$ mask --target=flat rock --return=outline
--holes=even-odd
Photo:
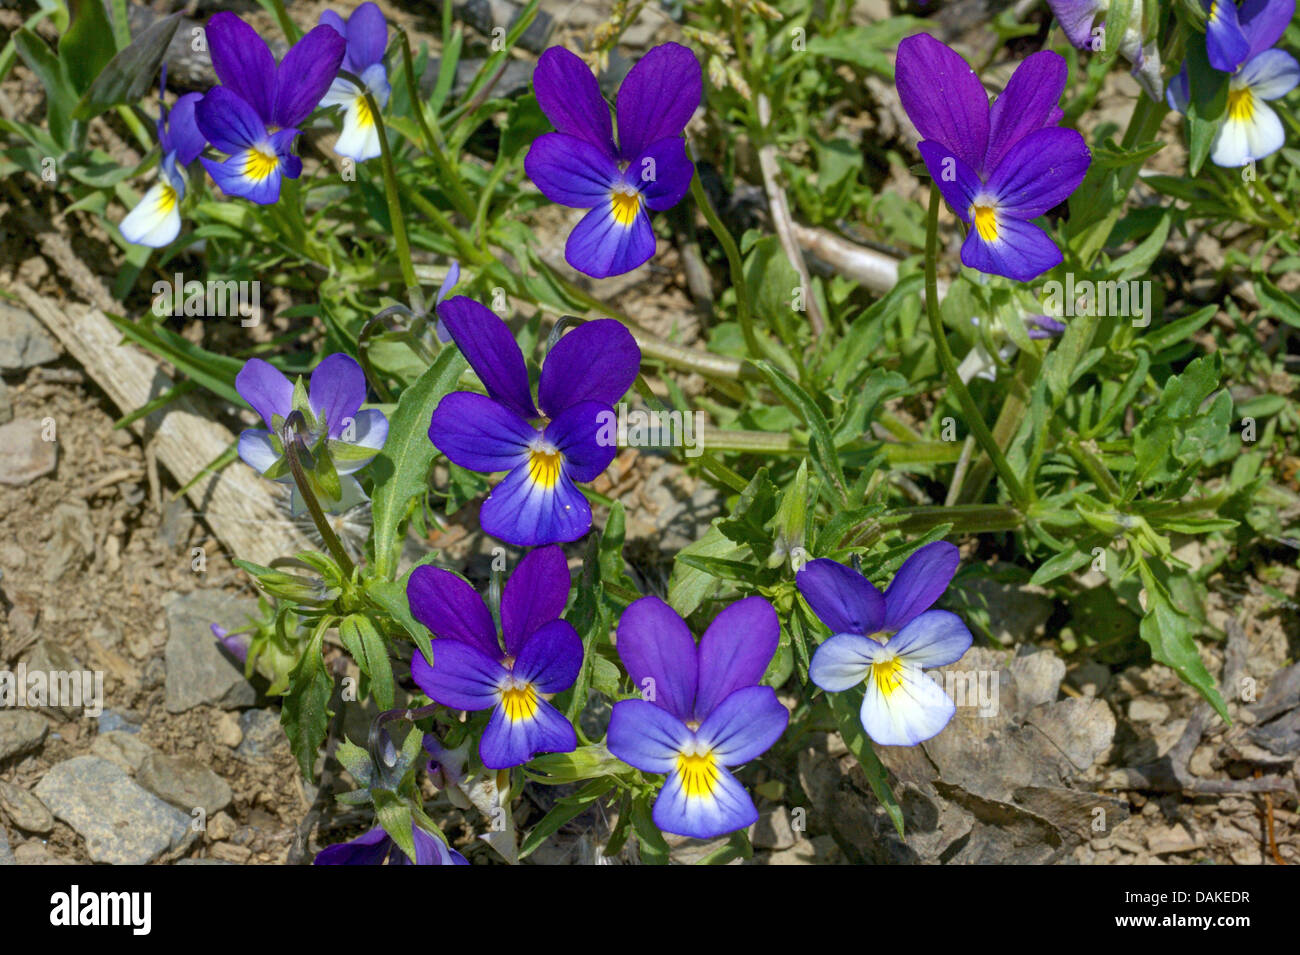
[[[26,311],[0,302],[0,371],[7,372],[19,371],[55,360],[59,357],[59,348],[54,338],[35,317]]]
[[[43,440],[41,422],[31,419],[19,419],[0,426],[0,447],[6,452],[0,456],[0,484],[23,486],[53,471],[57,462],[56,442]]]
[[[107,760],[93,756],[81,756],[57,764],[48,771],[36,786],[35,794],[52,812],[85,839],[87,852],[93,861],[101,863],[143,865],[182,845],[187,837],[189,818],[131,780],[125,771]]]
[[[26,709],[0,709],[0,762],[15,756],[26,754],[39,748],[43,743],[48,733],[48,721],[40,713]]]
[[[1013,658],[1010,663],[1010,668],[1016,682],[1020,705],[1026,709],[1056,700],[1066,669],[1064,661],[1050,651],[1041,651]]]
[[[231,788],[221,777],[200,762],[190,757],[173,757],[155,752],[147,756],[136,775],[137,782],[147,790],[187,813],[196,808],[202,808],[207,816],[213,815],[230,805],[233,795]]]
[[[54,823],[52,815],[36,796],[17,786],[0,780],[0,810],[16,827],[25,831],[40,834],[48,833],[53,827]]]
[[[173,599],[166,607],[169,637],[166,647],[165,707],[170,714],[184,712],[200,704],[211,704],[226,709],[238,709],[252,706],[256,700],[256,691],[244,678],[242,671],[222,654],[209,626],[214,623],[233,629],[246,625],[249,616],[257,613],[256,599],[233,597],[220,591],[196,591]]]
[[[788,811],[783,805],[761,812],[758,820],[750,829],[751,842],[757,848],[784,850],[793,847],[796,843],[796,836],[792,828]]]
[[[1028,716],[1026,722],[1042,732],[1079,772],[1086,771],[1110,749],[1116,730],[1116,720],[1108,705],[1104,701],[1092,698],[1068,698],[1038,707]]]
[[[131,733],[121,730],[98,734],[90,745],[91,754],[107,760],[132,775],[136,773],[154,750]]]

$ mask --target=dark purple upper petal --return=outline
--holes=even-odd
[[[213,68],[222,84],[252,106],[264,124],[274,123],[276,88],[276,64],[267,44],[254,29],[233,13],[219,12],[208,21],[205,31]]]
[[[446,325],[454,341],[482,382],[490,396],[526,420],[537,417],[531,394],[529,380],[523,354],[505,322],[483,305],[465,296],[454,296],[437,305],[438,316]]]
[[[219,151],[231,155],[249,147],[267,144],[269,138],[264,123],[252,106],[230,89],[226,87],[214,87],[195,106],[195,120],[200,132]]]
[[[997,198],[999,210],[1017,218],[1033,219],[1067,199],[1081,183],[1090,165],[1091,155],[1082,136],[1076,130],[1054,127],[1031,133],[1012,147],[1000,165],[992,172],[987,184],[988,191]]]
[[[584,401],[566,408],[549,423],[544,434],[545,439],[556,447],[563,455],[565,472],[574,482],[585,482],[593,480],[608,467],[617,452],[617,425],[615,412],[608,406],[596,401]]]
[[[967,62],[953,50],[927,34],[917,34],[906,38],[899,44],[896,62],[896,86],[904,109],[924,140],[936,140],[977,172],[982,167],[988,146],[990,114],[987,95],[981,82]]]
[[[612,159],[615,155],[612,124],[608,105],[601,95],[595,76],[580,58],[562,47],[551,47],[541,55],[533,75],[534,90],[539,106],[558,132],[583,140],[596,147]]]
[[[796,575],[797,588],[819,619],[834,633],[868,634],[878,632],[884,626],[885,610],[884,597],[864,576],[853,569],[830,559],[820,558],[805,564]]]
[[[571,586],[571,576],[562,550],[557,546],[548,546],[533,550],[524,557],[506,583],[502,595],[500,611],[502,632],[507,652],[512,655],[518,654],[524,641],[542,625],[559,618],[565,607]]]
[[[345,353],[335,353],[322,360],[312,372],[309,387],[309,400],[313,413],[328,424],[328,436],[336,439],[343,433],[349,420],[355,421],[356,415],[365,399],[367,389],[365,375],[359,364]]]
[[[1247,59],[1251,45],[1240,24],[1235,0],[1220,0],[1216,2],[1201,0],[1209,15],[1206,25],[1206,45],[1209,62],[1214,69],[1226,72],[1234,72]]]
[[[697,684],[697,662],[695,642],[685,623],[673,609],[657,597],[648,596],[635,601],[624,611],[617,628],[617,650],[636,692],[642,697],[684,721],[692,720]]]
[[[169,113],[167,119],[168,130],[166,151],[176,151],[178,159],[182,165],[188,165],[201,153],[206,144],[206,139],[198,128],[195,115],[196,106],[204,98],[202,93],[187,93],[179,98]]]
[[[411,661],[411,677],[418,687],[434,701],[456,709],[475,711],[495,707],[499,699],[499,688],[509,675],[496,657],[484,653],[478,646],[453,639],[434,640],[432,650],[434,661],[431,667],[423,654],[417,651]]]
[[[382,827],[376,827],[350,841],[329,846],[319,852],[314,859],[313,865],[381,865],[394,844]]]
[[[427,565],[420,565],[411,572],[407,586],[408,601],[412,615],[437,636],[471,644],[495,659],[500,657],[501,652],[496,637],[496,627],[480,595],[463,579],[447,570]]]
[[[1049,49],[1030,55],[1017,68],[1004,90],[991,107],[989,145],[983,168],[987,172],[995,169],[1011,147],[1026,135],[1046,126],[1060,115],[1058,104],[1066,82],[1068,67],[1063,57]]]
[[[1295,14],[1295,0],[1246,0],[1238,12],[1239,23],[1245,36],[1249,43],[1248,60],[1273,47],[1281,38]]]
[[[544,134],[533,141],[525,158],[525,172],[544,195],[553,202],[575,208],[589,208],[609,203],[612,186],[620,181],[620,173],[614,160],[595,145],[573,136],[558,132]]]
[[[629,164],[624,174],[626,181],[640,189],[645,198],[647,208],[657,211],[662,211],[674,207],[689,191],[695,168],[686,154],[685,142],[680,136],[656,141],[649,146]]]
[[[237,375],[235,383],[237,392],[262,418],[269,428],[274,428],[273,416],[287,417],[292,410],[293,385],[284,374],[262,359],[253,358],[248,360]]]
[[[387,23],[377,4],[367,1],[354,10],[348,20],[346,30],[346,49],[347,57],[356,68],[352,72],[360,73],[370,66],[382,60],[387,46]]]
[[[696,719],[705,720],[721,702],[738,689],[759,683],[779,644],[780,628],[777,616],[770,603],[761,596],[751,596],[731,604],[716,617],[702,636],[698,649],[698,683],[694,710]]]
[[[274,124],[283,127],[296,127],[315,109],[337,75],[347,47],[345,40],[332,28],[326,25],[319,25],[303,36],[286,54],[276,71],[276,88],[274,108]]]
[[[542,693],[558,693],[570,687],[576,679],[583,660],[583,644],[576,631],[567,621],[554,619],[539,628],[524,641],[514,665],[513,673],[516,678],[531,683]]]
[[[634,338],[625,326],[613,319],[599,319],[582,324],[565,334],[548,352],[541,370],[538,387],[539,405],[545,413],[553,417],[581,401],[596,401],[610,406],[621,399],[634,382],[639,371],[641,354]]]
[[[898,631],[915,617],[932,606],[946,589],[956,571],[960,557],[959,548],[945,541],[936,541],[919,548],[902,565],[885,592],[885,630]]]
[[[638,156],[651,144],[663,139],[680,136],[700,102],[703,88],[702,70],[693,52],[680,44],[666,43],[652,48],[631,70],[621,84],[616,101],[620,156],[626,160]]]

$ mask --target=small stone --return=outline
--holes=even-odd
[[[48,733],[48,721],[39,713],[27,709],[9,710],[0,710],[0,762],[15,756],[26,754],[39,748],[43,743]]]
[[[261,760],[270,757],[277,747],[288,745],[276,711],[262,709],[246,711],[240,714],[239,723],[244,738],[236,751],[236,755],[249,760]]]
[[[788,847],[771,853],[768,859],[768,865],[810,865],[817,864],[817,850],[813,843],[807,840],[800,840]]]
[[[44,440],[42,423],[31,419],[19,419],[0,426],[0,446],[5,452],[0,458],[0,484],[15,486],[24,486],[54,470],[57,462],[56,442]]]
[[[1147,834],[1147,845],[1152,853],[1158,855],[1183,853],[1194,851],[1204,846],[1204,841],[1189,833],[1184,826],[1173,826],[1166,828],[1153,830]]]
[[[1096,661],[1090,660],[1081,664],[1069,672],[1066,678],[1066,682],[1087,696],[1100,696],[1110,684],[1112,677],[1110,668]]]
[[[202,808],[208,817],[230,805],[233,794],[228,784],[218,775],[198,761],[189,757],[173,757],[154,752],[145,759],[137,774],[137,782],[146,789],[189,814],[196,808]]]
[[[87,852],[94,863],[146,865],[166,852],[182,847],[188,835],[190,818],[133,782],[121,768],[106,760],[93,756],[81,756],[57,764],[48,771],[35,788],[36,795],[52,812],[85,839]]]
[[[246,864],[253,854],[250,849],[228,843],[216,843],[209,848],[210,857],[216,860],[233,864]]]
[[[25,831],[40,834],[48,833],[53,827],[54,820],[47,808],[35,796],[23,789],[8,782],[0,781],[0,809],[16,827]]]
[[[205,702],[226,709],[240,709],[256,703],[256,691],[244,678],[242,671],[223,655],[210,628],[213,622],[233,630],[246,624],[249,617],[258,613],[256,599],[234,597],[219,591],[202,590],[175,597],[166,606],[168,637],[165,651],[166,669],[165,707],[169,713],[181,713]]]
[[[130,774],[135,774],[150,755],[154,752],[152,748],[137,738],[134,734],[124,731],[112,731],[99,734],[91,743],[90,750],[92,754],[108,761]]]
[[[10,845],[6,831],[3,825],[0,825],[0,866],[11,865],[16,864],[16,860]]]
[[[101,735],[119,731],[131,734],[138,734],[140,730],[139,719],[130,714],[115,710],[105,709],[101,714],[98,720],[99,731]]]
[[[65,648],[49,640],[42,640],[35,645],[26,659],[29,681],[33,673],[45,674],[47,680],[46,701],[46,711],[65,720],[75,719],[81,712],[83,703],[95,704],[94,696],[95,690],[93,678],[89,683],[82,678],[85,673],[80,664]]]
[[[759,819],[750,829],[750,838],[754,847],[780,850],[789,848],[795,845],[796,837],[792,829],[788,812],[783,805],[760,813]]]
[[[232,749],[239,747],[244,738],[238,717],[231,713],[222,713],[214,723],[214,738],[217,743]]]
[[[56,341],[38,320],[27,311],[0,302],[0,372],[10,372],[19,371],[53,361],[59,357],[59,349]]]
[[[1128,714],[1130,721],[1141,723],[1164,723],[1170,716],[1170,708],[1165,703],[1145,697],[1138,697],[1129,704]]]
[[[1016,683],[1018,701],[1026,710],[1034,706],[1055,701],[1066,670],[1064,661],[1050,651],[1041,651],[1012,658],[1009,667]]]
[[[227,840],[235,833],[237,826],[231,816],[225,812],[218,812],[207,821],[207,835],[209,840],[213,842],[219,842]]]

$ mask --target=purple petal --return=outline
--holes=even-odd
[[[638,207],[626,224],[616,215],[614,203],[608,202],[589,211],[568,236],[565,251],[566,262],[575,269],[593,278],[604,278],[629,272],[646,262],[655,252],[655,238],[644,207]]]
[[[328,9],[321,12],[318,22],[320,24],[329,26],[342,36],[346,38],[347,32],[347,28],[344,20],[337,12]]]
[[[533,403],[524,356],[505,322],[483,305],[464,296],[455,296],[437,305],[438,316],[446,325],[458,347],[482,382],[490,396],[527,421],[538,416]]]
[[[816,650],[810,663],[809,676],[813,683],[827,692],[842,692],[862,683],[870,675],[872,662],[882,649],[882,645],[875,640],[855,633],[842,633],[833,636],[821,644]]]
[[[378,6],[372,2],[365,2],[356,8],[349,17],[346,30],[346,47],[347,57],[356,68],[353,72],[361,73],[368,67],[382,60],[387,46],[387,23]]]
[[[1214,69],[1230,73],[1235,72],[1249,55],[1251,45],[1240,24],[1235,0],[1221,0],[1214,2],[1202,0],[1210,15],[1206,24],[1206,45],[1209,62]]]
[[[932,606],[948,587],[960,561],[960,553],[957,547],[945,541],[936,541],[921,547],[906,559],[885,592],[885,630],[898,631],[915,617]]]
[[[1248,60],[1273,47],[1282,37],[1295,12],[1295,0],[1246,0],[1238,12],[1238,19],[1243,32],[1249,43]]]
[[[562,550],[555,545],[534,550],[524,557],[506,583],[502,595],[500,611],[502,631],[507,652],[517,656],[524,641],[542,625],[559,618],[565,607],[571,586],[571,576]]]
[[[904,659],[908,663],[927,668],[945,666],[959,660],[972,645],[972,635],[962,620],[954,614],[944,610],[929,610],[915,617],[886,643],[886,650]]]
[[[680,137],[657,140],[651,144],[628,165],[623,177],[627,182],[640,190],[644,197],[646,206],[653,211],[662,211],[674,207],[688,193],[695,168],[687,156],[684,140]]]
[[[639,371],[641,353],[633,335],[615,319],[598,319],[581,325],[568,332],[549,351],[543,364],[538,387],[539,404],[546,414],[555,417],[566,409],[583,401],[597,401],[609,407],[619,401],[633,384]]]
[[[671,607],[657,597],[647,596],[632,603],[624,612],[618,624],[616,644],[619,655],[636,691],[644,698],[685,722],[693,718],[698,668],[695,642],[684,621]]]
[[[286,53],[276,72],[276,93],[274,109],[274,123],[281,127],[296,127],[314,110],[337,75],[348,45],[335,29],[325,25],[319,25],[306,34]]]
[[[974,198],[984,190],[983,184],[975,172],[959,158],[936,141],[923,141],[917,147],[933,180],[938,186],[942,195],[955,214],[965,222],[970,222],[970,207]]]
[[[264,473],[280,459],[280,454],[272,443],[270,432],[253,429],[247,429],[241,432],[238,442],[238,453],[241,459],[260,474]]]
[[[556,481],[549,486],[538,483],[530,473],[530,467],[526,464],[516,468],[488,494],[480,510],[480,525],[484,532],[516,546],[536,546],[573,541],[583,536],[590,529],[592,518],[589,502],[562,468]]]
[[[513,412],[490,398],[470,392],[454,392],[443,397],[432,416],[428,434],[431,442],[454,463],[469,470],[491,473],[511,470],[527,460],[528,446],[537,436],[537,432]]]
[[[711,785],[711,792],[705,796],[686,796],[681,771],[675,771],[670,774],[653,808],[652,817],[655,825],[663,831],[699,839],[709,839],[748,827],[758,820],[758,813],[747,791],[727,769],[718,767]]]
[[[235,386],[238,393],[262,418],[269,428],[274,428],[273,417],[278,416],[285,419],[292,411],[293,385],[284,374],[262,359],[254,358],[248,360],[236,377]]]
[[[678,755],[692,740],[692,734],[681,720],[657,706],[643,700],[631,699],[616,702],[612,709],[605,745],[613,755],[627,764],[645,772],[668,774],[676,768]]]
[[[581,59],[564,48],[552,46],[541,55],[533,75],[534,90],[539,106],[558,132],[590,143],[611,158],[615,155],[609,107],[601,95],[596,78]]]
[[[596,401],[584,401],[566,408],[548,425],[544,434],[546,440],[562,453],[564,473],[574,482],[587,482],[593,480],[607,468],[617,452],[617,438],[614,412],[609,406]]]
[[[473,645],[493,660],[500,656],[495,624],[480,595],[463,579],[449,571],[428,565],[420,565],[411,572],[407,585],[407,598],[412,615],[438,637]]]
[[[1019,65],[1002,93],[995,101],[990,112],[989,145],[983,168],[986,172],[996,169],[1008,150],[1028,134],[1046,126],[1059,114],[1058,103],[1064,90],[1068,69],[1064,58],[1049,49],[1032,54]]]
[[[334,353],[322,360],[312,372],[309,387],[309,404],[317,419],[328,423],[328,433],[331,438],[338,438],[342,433],[349,419],[355,423],[355,418],[366,396],[367,387],[364,372],[356,361],[344,353]]]
[[[502,706],[496,706],[480,742],[479,751],[484,766],[491,769],[503,769],[521,765],[527,762],[535,755],[546,752],[571,752],[578,746],[574,728],[557,709],[544,700],[537,700],[535,714],[529,719],[512,721],[507,718]]]
[[[936,140],[974,170],[982,168],[989,141],[989,113],[988,98],[983,86],[967,62],[953,50],[927,34],[918,34],[905,38],[899,45],[896,60],[896,84],[903,107],[924,140]]]
[[[1077,48],[1085,48],[1091,46],[1093,24],[1097,14],[1106,5],[1100,0],[1048,0],[1049,6],[1056,17],[1071,44]]]
[[[365,409],[357,412],[351,422],[352,440],[345,442],[338,442],[357,448],[367,448],[377,452],[382,449],[386,441],[389,427],[387,419],[379,409]],[[350,459],[346,461],[335,461],[335,467],[339,474],[349,474],[358,471],[374,458]],[[347,431],[348,425],[345,420],[342,430]]]
[[[200,133],[218,150],[230,156],[252,146],[264,146],[268,141],[269,137],[264,123],[252,106],[229,88],[217,87],[208,92],[195,106],[195,120]]]
[[[269,141],[273,149],[279,157],[284,174],[287,178],[295,179],[299,177],[302,167],[301,159],[292,153],[294,143],[300,131],[294,127],[287,127],[270,134]]]
[[[713,621],[702,636],[697,650],[698,668],[698,682],[694,711],[695,719],[706,719],[724,699],[740,688],[755,685],[762,677],[778,646],[780,634],[780,627],[775,611],[767,600],[760,596],[751,596],[729,605]]]
[[[1036,131],[1017,142],[1007,153],[1005,158],[989,178],[986,190],[997,198],[997,210],[1022,219],[1030,219],[1040,215],[1067,199],[1081,183],[1090,165],[1091,155],[1082,136],[1076,130],[1053,127]]]
[[[503,666],[476,646],[453,639],[441,639],[433,642],[434,665],[430,666],[421,652],[415,652],[411,665],[411,677],[420,689],[435,702],[460,710],[477,711],[496,706],[500,693],[499,688],[508,675]]]
[[[1170,108],[1185,115],[1190,103],[1190,79],[1187,65],[1185,61],[1180,71],[1174,78],[1169,81],[1166,92],[1166,101]]]
[[[797,588],[819,619],[834,633],[868,634],[879,631],[884,626],[885,612],[884,596],[865,577],[851,568],[826,558],[821,558],[805,564],[796,575]]]
[[[319,852],[313,861],[313,865],[381,865],[394,844],[382,827],[377,827],[350,841],[329,846]]]
[[[468,865],[468,861],[458,852],[452,849],[439,838],[413,825],[413,835],[416,853],[415,865]],[[410,860],[399,850],[400,862],[409,864]]]
[[[696,737],[710,749],[722,766],[736,766],[753,760],[769,749],[783,733],[789,721],[789,714],[770,686],[744,686],[730,694],[709,714],[700,727]]]
[[[533,685],[539,692],[549,694],[559,693],[573,685],[581,668],[583,657],[583,644],[573,626],[564,620],[553,619],[536,630],[524,643],[518,654],[513,670],[514,676]]]
[[[631,70],[621,84],[616,101],[620,156],[626,160],[638,156],[651,144],[663,139],[679,137],[700,103],[703,87],[702,70],[692,50],[675,43],[665,43],[650,49]]]
[[[599,148],[584,140],[561,133],[547,133],[534,140],[525,158],[525,172],[547,199],[562,205],[577,208],[591,208],[609,203],[611,188],[622,180],[619,171],[613,160]]]
[[[204,98],[202,93],[187,93],[179,98],[167,116],[168,134],[168,150],[174,150],[181,165],[189,165],[202,151],[207,141],[197,126],[196,115],[196,106]]]
[[[268,46],[257,31],[231,12],[219,12],[208,21],[205,32],[213,68],[222,84],[253,108],[264,124],[273,123],[275,100],[276,65]],[[209,134],[209,141],[216,143]],[[211,96],[215,89],[206,94]]]
[[[1003,216],[998,222],[998,238],[991,242],[984,241],[975,229],[970,229],[961,251],[961,260],[964,265],[992,275],[999,275],[1026,283],[1062,263],[1063,257],[1059,249],[1043,230],[1029,222]]]

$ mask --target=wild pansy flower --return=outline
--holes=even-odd
[[[247,631],[237,631],[233,633],[218,624],[210,624],[210,630],[221,646],[233,657],[241,663],[245,663],[251,644],[252,634]]]
[[[321,14],[319,22],[333,29],[346,40],[346,52],[340,68],[360,77],[381,110],[387,105],[391,90],[383,60],[387,44],[387,25],[383,14],[373,2],[365,2],[355,9],[345,23],[336,12],[328,10]],[[379,156],[381,151],[376,124],[364,94],[352,81],[339,77],[334,79],[321,102],[322,106],[344,106],[343,128],[333,150],[340,155],[359,161]]]
[[[413,824],[412,831],[417,859],[413,862],[384,829],[378,826],[350,841],[326,847],[316,855],[313,865],[382,865],[386,860],[389,865],[470,865],[465,857],[440,839]]]
[[[1162,68],[1158,44],[1154,38],[1145,42],[1144,0],[1131,0],[1129,18],[1118,48],[1118,53],[1133,65],[1132,74],[1152,100],[1160,101],[1163,89]],[[1048,4],[1071,44],[1079,49],[1103,50],[1105,22],[1097,23],[1098,18],[1109,10],[1109,0],[1048,0]]]
[[[1285,132],[1279,116],[1266,102],[1289,94],[1300,82],[1300,64],[1290,53],[1274,48],[1295,13],[1295,0],[1248,0],[1239,11],[1230,3],[1216,3],[1207,26],[1207,51],[1214,68],[1233,73],[1228,80],[1227,112],[1211,146],[1210,160],[1221,167],[1239,167],[1277,152],[1285,144]],[[1170,83],[1166,96],[1171,107],[1186,114],[1190,99],[1190,83],[1187,64]]]
[[[435,302],[435,310],[446,298],[450,290],[459,283],[460,275],[460,270],[458,261],[453,260],[450,265],[446,276],[437,294]],[[437,317],[436,332],[439,341],[444,343],[451,340],[451,334],[441,317]]]
[[[327,454],[334,472],[340,476],[341,495],[334,507],[347,508],[366,498],[354,478],[347,478],[366,465],[383,447],[388,431],[388,421],[379,409],[360,409],[367,395],[366,379],[360,365],[347,354],[338,353],[325,357],[311,373],[309,386],[304,389],[300,378],[296,386],[284,374],[262,359],[249,359],[236,377],[236,390],[262,418],[269,430],[249,429],[242,431],[238,444],[239,457],[260,473],[275,480],[293,481],[284,459],[284,449],[280,434],[287,417],[295,410],[302,411],[308,431],[303,440],[310,454]],[[300,511],[297,487],[295,491],[295,513]]]
[[[617,651],[641,698],[617,702],[613,707],[605,746],[614,756],[637,769],[668,776],[653,808],[653,822],[661,830],[704,840],[753,825],[759,816],[750,796],[729,769],[757,758],[774,744],[788,724],[789,715],[771,687],[757,685],[778,647],[779,625],[774,608],[762,597],[747,597],[725,608],[708,627],[698,645],[681,617],[658,597],[648,596],[633,602],[622,615],[617,629]]]
[[[433,413],[428,435],[432,443],[456,465],[478,472],[509,472],[481,504],[480,525],[486,533],[517,546],[532,546],[576,540],[589,530],[592,518],[590,506],[576,484],[592,480],[608,466],[616,452],[616,442],[602,437],[602,423],[637,377],[641,352],[625,326],[609,318],[584,323],[563,336],[550,350],[542,366],[534,405],[524,356],[505,322],[480,303],[459,295],[443,302],[437,311],[457,345],[486,388],[487,396],[466,392],[446,394]]]
[[[676,43],[666,43],[651,49],[630,71],[620,86],[616,101],[618,141],[615,145],[609,107],[601,94],[595,77],[578,56],[557,46],[543,53],[534,72],[534,90],[540,107],[557,131],[537,137],[524,160],[528,176],[548,199],[564,206],[591,209],[567,237],[565,259],[575,269],[597,279],[624,273],[646,262],[654,253],[655,241],[647,210],[663,211],[677,204],[688,191],[694,170],[681,135],[702,98],[702,70],[692,51]]]
[[[156,248],[168,245],[179,233],[181,223],[179,208],[186,191],[185,169],[202,151],[207,143],[195,122],[195,108],[203,94],[189,93],[181,96],[169,112],[161,101],[166,79],[166,69],[164,64],[160,86],[160,114],[156,125],[161,155],[159,179],[118,226],[123,237],[135,244]]]
[[[1061,253],[1048,235],[1030,221],[1066,199],[1082,181],[1092,158],[1080,133],[1055,126],[1062,114],[1057,104],[1064,87],[1066,68],[1063,58],[1049,50],[1033,54],[1022,63],[991,108],[981,82],[961,55],[926,34],[919,34],[902,40],[896,62],[896,84],[905,110],[924,139],[918,147],[934,181],[957,216],[970,227],[960,255],[965,266],[1024,282],[1034,278],[1063,261]]]
[[[883,595],[857,571],[826,558],[806,563],[796,576],[797,587],[813,611],[834,634],[815,651],[808,673],[813,682],[827,692],[842,692],[866,681],[866,690],[859,717],[866,732],[879,745],[915,745],[938,734],[955,713],[955,705],[938,684],[923,673],[923,668],[947,665],[960,659],[973,642],[970,631],[954,613],[929,609],[945,591],[959,563],[957,547],[941,541],[922,546],[906,560]]]
[[[427,565],[414,568],[408,581],[407,594],[412,615],[435,634],[432,667],[419,652],[412,658],[411,678],[434,702],[465,711],[493,710],[479,745],[479,755],[485,767],[499,770],[524,764],[539,752],[572,752],[578,744],[572,724],[542,696],[562,692],[574,683],[583,659],[583,645],[572,625],[560,618],[572,583],[562,550],[553,546],[533,550],[523,559],[504,586],[500,606],[501,636],[485,603],[467,582],[449,571]]]
[[[220,12],[213,16],[205,28],[213,67],[223,85],[210,89],[196,108],[197,125],[209,142],[228,157],[222,162],[204,157],[202,163],[224,194],[242,197],[263,205],[278,201],[282,176],[295,179],[301,174],[302,160],[291,152],[301,124],[316,107],[337,74],[345,53],[346,41],[333,27],[321,25],[308,32],[287,52],[278,67],[267,44],[254,29],[232,13]]]

